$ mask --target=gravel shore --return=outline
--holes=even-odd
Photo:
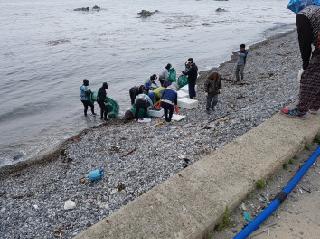
[[[245,81],[241,84],[233,84],[231,81],[234,62],[223,63],[218,69],[224,78],[223,87],[215,113],[208,115],[205,111],[205,96],[202,89],[203,81],[207,74],[203,71],[198,83],[198,98],[201,106],[194,110],[180,112],[188,117],[180,122],[164,123],[164,120],[156,119],[147,124],[117,120],[111,120],[104,126],[85,131],[77,137],[73,137],[57,159],[46,164],[31,166],[21,171],[10,174],[0,180],[0,230],[2,238],[70,238],[110,214],[137,197],[199,159],[202,155],[220,147],[257,126],[277,112],[283,106],[294,101],[298,92],[297,72],[301,66],[296,33],[292,32],[265,41],[251,47],[245,72]],[[103,179],[95,183],[85,182],[81,179],[86,177],[89,170],[103,168],[105,172]],[[76,207],[71,210],[64,210],[64,203],[67,199],[76,202]]]

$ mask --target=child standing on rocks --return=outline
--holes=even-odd
[[[204,89],[207,94],[207,97],[206,110],[209,115],[211,112],[211,110],[214,111],[216,106],[218,102],[218,94],[220,94],[221,84],[221,77],[219,73],[215,71],[208,76],[208,77],[204,84]]]
[[[240,47],[239,58],[237,63],[236,72],[235,70],[236,78],[236,82],[239,82],[241,78],[242,81],[244,77],[244,68],[246,64],[246,58],[247,60],[248,51],[244,48],[246,48],[245,44],[241,44]]]

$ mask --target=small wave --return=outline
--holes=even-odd
[[[15,119],[28,116],[31,115],[39,114],[44,111],[49,109],[50,108],[54,107],[54,103],[49,101],[46,102],[31,102],[15,108],[10,111],[0,115],[0,122],[4,122],[6,121]]]

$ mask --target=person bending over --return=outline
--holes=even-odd
[[[148,108],[153,106],[153,103],[149,96],[144,93],[140,93],[142,94],[137,95],[135,102],[136,109],[135,116],[136,120],[138,120],[138,118],[146,118],[147,116],[147,112]],[[142,114],[141,112],[142,110]]]
[[[173,85],[169,85],[164,91],[162,95],[161,102],[161,107],[164,108],[165,116],[165,121],[167,122],[171,122],[175,107],[177,104],[177,93]]]
[[[145,92],[145,88],[144,85],[140,85],[139,87],[137,86],[133,87],[129,90],[129,94],[131,102],[131,104],[132,106],[135,102],[135,98],[136,100],[137,95],[141,94]]]

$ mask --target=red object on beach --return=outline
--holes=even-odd
[[[282,112],[280,113],[287,114],[289,113],[289,108],[287,107],[282,108],[280,111]]]
[[[161,101],[158,101],[154,106],[155,109],[160,110],[161,108]]]
[[[179,108],[176,104],[175,109],[175,113],[177,113],[178,115],[179,111]]]

